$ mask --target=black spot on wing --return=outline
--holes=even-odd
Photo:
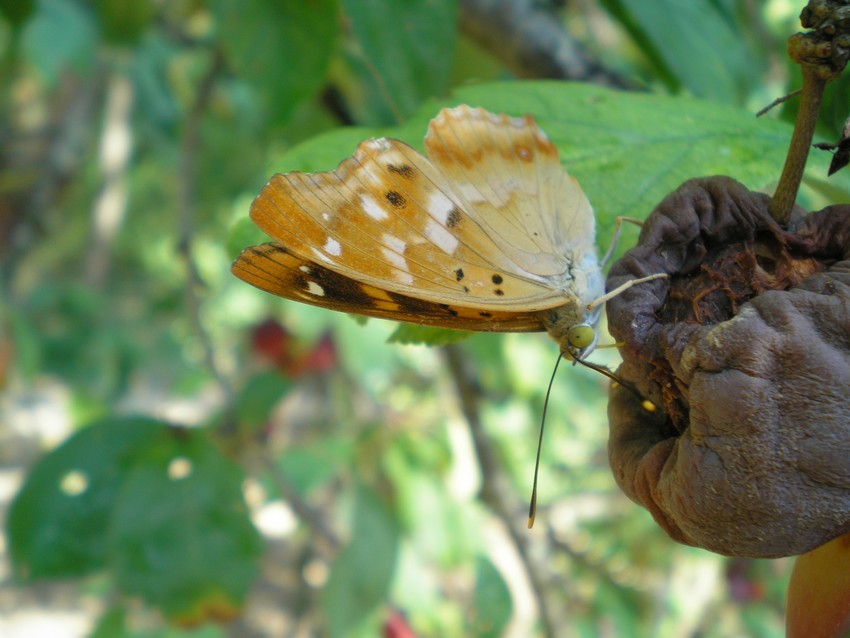
[[[293,282],[301,289],[310,293],[310,283],[312,282],[321,287],[324,293],[322,297],[326,299],[339,299],[351,304],[367,309],[375,306],[375,299],[363,289],[362,284],[350,278],[323,267],[312,267],[308,272],[299,274],[293,277]]]
[[[405,207],[407,203],[403,195],[402,195],[396,191],[388,191],[385,195],[386,200],[394,207],[399,209]]]
[[[457,207],[453,207],[449,213],[447,217],[446,224],[447,228],[451,229],[456,226],[460,222],[461,218],[461,211]]]
[[[387,291],[385,291],[389,299],[398,306],[401,311],[414,316],[450,316],[455,317],[459,314],[447,304],[441,304],[427,301]],[[411,321],[416,321],[412,317]]]
[[[444,310],[449,315],[453,317],[455,317],[459,316],[459,312],[447,304],[439,304],[439,307]]]
[[[288,255],[293,254],[286,249],[282,244],[270,242],[261,246],[254,246],[250,247],[250,251],[255,254],[260,255],[264,252],[259,248],[267,248],[269,252],[274,253],[279,253]]]
[[[503,283],[503,279],[502,276],[497,273],[492,275],[492,282],[497,285]]]
[[[387,164],[386,168],[390,172],[400,176],[408,179],[412,178],[415,174],[415,170],[410,166],[406,164],[399,165],[391,164]]]
[[[460,282],[464,277],[465,276],[464,272],[462,268],[458,268],[455,272],[456,277],[456,281]]]

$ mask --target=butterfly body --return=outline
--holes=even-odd
[[[249,283],[279,296],[340,311],[442,327],[478,331],[526,332],[548,330],[565,355],[582,358],[595,346],[595,330],[590,344],[578,346],[569,339],[574,326],[594,327],[601,309],[588,310],[589,303],[604,294],[604,284],[595,248],[593,211],[577,182],[562,169],[556,148],[530,117],[512,118],[465,106],[443,110],[429,125],[424,156],[403,142],[386,138],[367,140],[332,172],[311,174],[298,172],[275,175],[252,203],[251,219],[275,241],[246,249],[234,263],[232,272]]]

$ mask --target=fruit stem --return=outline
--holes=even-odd
[[[797,116],[794,130],[781,176],[773,198],[770,203],[769,210],[773,218],[783,226],[787,226],[793,209],[806,164],[814,133],[822,98],[827,81],[821,77],[816,68],[805,64],[802,68],[803,78],[803,87],[800,107]]]

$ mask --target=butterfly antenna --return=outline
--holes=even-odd
[[[556,373],[562,357],[559,352],[547,389],[543,406],[538,442],[533,481],[533,486],[529,509],[528,524],[527,522],[528,530],[532,528],[535,520],[536,514],[537,491],[538,475],[545,421],[550,395]]]

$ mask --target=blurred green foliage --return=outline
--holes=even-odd
[[[231,277],[227,267],[240,248],[264,239],[246,217],[251,199],[276,170],[331,170],[366,137],[390,133],[420,148],[427,121],[443,106],[466,102],[509,113],[534,115],[594,203],[603,248],[616,214],[645,217],[664,194],[692,175],[728,173],[752,188],[770,189],[782,165],[795,104],[757,121],[751,113],[800,81],[784,59],[784,39],[798,27],[792,3],[719,0],[680,2],[531,3],[612,71],[645,89],[631,94],[580,83],[517,81],[496,52],[483,50],[460,29],[471,3],[452,0],[249,0],[38,0],[0,2],[0,432],[3,441],[37,438],[21,422],[47,433],[57,418],[67,438],[35,460],[0,450],[4,469],[31,464],[7,514],[8,553],[19,588],[47,579],[73,579],[102,602],[92,636],[398,635],[404,625],[423,636],[557,635],[780,636],[787,561],[734,561],[672,544],[615,486],[606,461],[605,381],[580,368],[563,369],[553,392],[541,469],[540,512],[535,530],[511,536],[523,523],[543,397],[556,350],[543,336],[478,335],[459,345],[459,355],[474,372],[474,401],[460,405],[461,382],[439,349],[401,343],[451,343],[457,335],[368,322],[270,298]],[[813,207],[848,197],[850,183],[843,173],[826,182],[827,156],[812,157],[802,201]],[[822,136],[834,142],[848,109],[843,80],[826,95]],[[480,419],[496,466],[487,467],[473,419]],[[595,359],[616,366],[617,353],[600,351]],[[62,416],[35,410],[49,399]]]

